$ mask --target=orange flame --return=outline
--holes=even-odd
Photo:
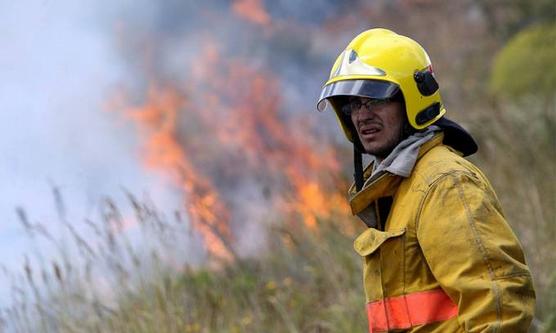
[[[300,218],[306,226],[315,229],[318,217],[327,218],[339,210],[343,215],[348,210],[346,200],[335,190],[345,186],[339,178],[340,165],[332,149],[324,147],[308,131],[303,117],[282,114],[281,83],[271,72],[254,67],[239,59],[228,60],[221,56],[217,44],[206,38],[206,43],[192,70],[187,86],[188,98],[175,87],[164,87],[158,84],[151,84],[144,105],[127,109],[126,113],[134,120],[145,141],[143,154],[146,165],[150,168],[168,173],[173,184],[185,194],[185,203],[192,225],[202,236],[208,253],[215,257],[226,260],[233,260],[236,256],[233,249],[230,221],[233,212],[227,211],[225,194],[216,187],[203,164],[212,161],[223,152],[231,152],[244,161],[244,165],[228,167],[249,170],[278,190],[279,195],[273,198],[274,208],[294,219]],[[178,133],[182,121],[194,122],[202,137],[193,137],[187,133]]]
[[[230,244],[231,234],[228,224],[228,213],[212,184],[194,166],[189,159],[184,148],[176,139],[176,123],[178,114],[186,105],[186,100],[173,89],[162,89],[154,84],[148,91],[148,100],[144,106],[129,109],[125,112],[135,121],[147,142],[145,146],[145,161],[148,167],[169,172],[172,179],[186,195],[186,205],[193,226],[202,236],[209,253],[220,259],[231,260],[234,256]]]
[[[261,25],[266,26],[270,24],[270,16],[265,9],[263,4],[262,4],[261,0],[235,0],[232,5],[232,9],[235,14],[253,23]]]
[[[307,226],[315,228],[317,216],[328,217],[336,210],[347,211],[346,199],[335,191],[327,191],[318,177],[340,174],[340,165],[332,150],[324,151],[318,145],[300,121],[301,117],[293,117],[289,120],[281,114],[280,82],[268,71],[254,69],[238,59],[225,62],[220,59],[215,43],[207,43],[202,58],[206,60],[196,68],[196,80],[203,81],[204,100],[207,107],[200,112],[207,122],[219,118],[218,126],[213,127],[214,134],[222,146],[230,146],[238,150],[255,169],[265,168],[269,174],[280,174],[285,177],[293,194],[283,206],[292,213],[300,215]],[[337,180],[332,185],[334,189],[346,187]]]

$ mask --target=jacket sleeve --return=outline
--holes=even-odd
[[[443,175],[430,186],[422,202],[416,226],[418,240],[429,267],[441,286],[458,306],[458,321],[467,332],[527,332],[533,316],[535,297],[532,281],[520,244],[502,214],[496,195],[482,175],[472,172],[458,172]]]

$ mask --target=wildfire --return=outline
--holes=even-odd
[[[185,151],[186,147],[178,142],[176,136],[178,112],[187,106],[185,99],[173,88],[163,89],[154,85],[149,89],[147,103],[143,106],[128,109],[126,113],[135,120],[146,141],[144,158],[148,167],[162,170],[168,173],[176,185],[183,190],[186,198],[185,203],[193,226],[202,236],[209,253],[220,259],[229,260],[233,258],[233,252],[229,243],[231,235],[228,223],[228,213],[210,182],[194,167]]]
[[[205,62],[197,68],[197,80],[208,81],[203,83],[204,91],[203,100],[209,101],[208,107],[199,112],[207,119],[223,119],[213,132],[220,145],[238,150],[248,164],[253,169],[265,168],[267,175],[279,175],[289,186],[290,195],[284,193],[281,206],[291,213],[300,215],[307,226],[315,227],[317,216],[328,217],[336,210],[347,211],[346,199],[336,191],[327,190],[319,179],[321,175],[340,174],[340,165],[332,150],[318,152],[318,145],[301,121],[304,117],[285,118],[279,114],[281,105],[280,82],[272,72],[251,67],[237,59],[226,63],[220,59],[215,43],[209,43],[205,46]],[[345,186],[336,179],[332,185],[335,189]]]
[[[135,122],[143,140],[143,159],[149,168],[162,171],[168,175],[175,186],[182,191],[186,208],[193,227],[202,237],[210,255],[230,261],[235,258],[232,225],[245,222],[234,220],[237,213],[229,208],[236,193],[226,186],[231,176],[233,183],[252,182],[254,176],[262,190],[271,189],[266,209],[277,217],[281,216],[290,221],[300,220],[307,226],[315,230],[318,217],[329,218],[335,211],[348,212],[346,200],[336,189],[346,187],[338,178],[340,166],[332,149],[324,149],[304,124],[305,111],[298,116],[282,114],[281,82],[278,77],[268,70],[254,66],[244,59],[223,57],[217,43],[206,37],[186,85],[152,83],[143,104],[137,107],[126,108],[126,112]],[[241,162],[241,164],[231,164],[230,159]]]

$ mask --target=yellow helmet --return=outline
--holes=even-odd
[[[365,31],[354,38],[336,60],[333,66],[328,80],[323,87],[317,106],[318,111],[323,111],[328,101],[334,109],[343,130],[349,140],[357,144],[359,140],[350,119],[340,111],[345,104],[347,96],[356,96],[372,98],[390,98],[401,91],[404,100],[408,123],[417,130],[422,129],[434,123],[442,117],[446,112],[441,100],[437,82],[434,76],[430,59],[423,47],[413,40],[389,30],[380,28],[376,28]]]

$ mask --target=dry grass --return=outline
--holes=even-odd
[[[347,234],[334,223],[320,221],[318,232],[308,230],[303,226],[273,227],[269,232],[267,251],[258,258],[242,259],[231,265],[221,264],[199,267],[185,264],[179,267],[171,267],[165,259],[169,249],[152,250],[148,256],[140,255],[123,233],[117,234],[109,227],[97,230],[104,241],[97,245],[87,244],[77,233],[73,234],[74,243],[81,254],[78,266],[63,258],[37,268],[32,267],[28,262],[24,264],[25,281],[14,277],[14,303],[2,313],[12,331],[19,332],[339,332],[363,331],[366,325],[360,276],[360,259],[351,249],[352,235]],[[179,231],[152,208],[130,196],[132,204],[141,220],[139,227],[161,243],[168,242],[166,235]],[[19,210],[22,222],[30,233],[51,237],[39,226],[29,222],[24,212]],[[113,219],[121,215],[112,203],[107,202],[109,214],[104,215],[104,226],[114,225]],[[98,283],[108,276],[109,288],[100,288]]]

